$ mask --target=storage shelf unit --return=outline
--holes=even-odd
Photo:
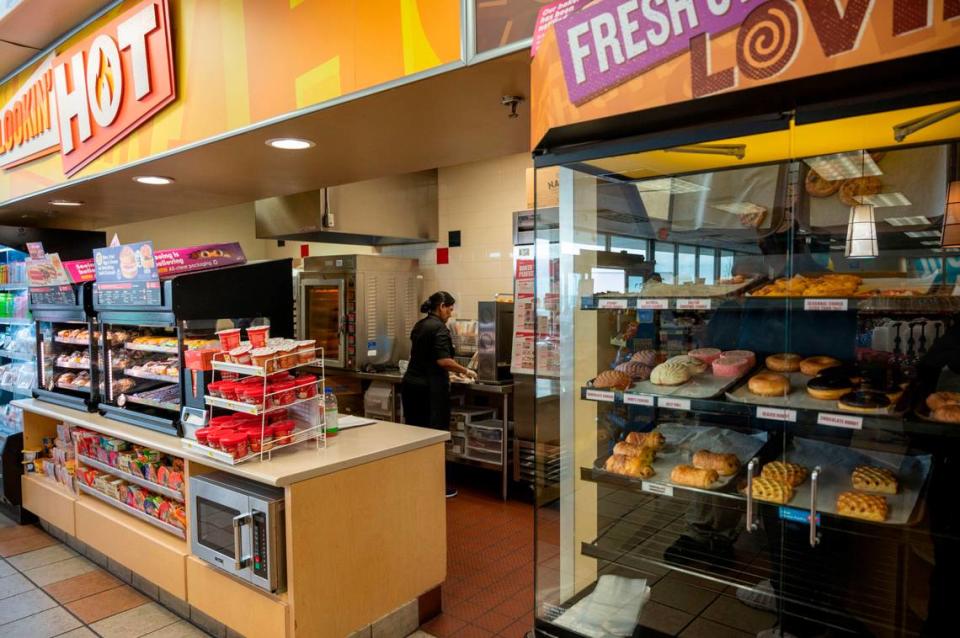
[[[138,476],[123,471],[119,469],[86,456],[78,455],[78,459],[81,463],[90,467],[115,476],[182,503],[185,500],[182,492],[150,481]]]
[[[118,500],[112,498],[82,483],[78,483],[78,487],[83,494],[87,494],[132,516],[151,525],[167,532],[181,539],[186,539],[186,535],[185,531],[149,515]]]

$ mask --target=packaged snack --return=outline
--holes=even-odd
[[[295,422],[292,420],[286,420],[277,422],[271,425],[271,430],[274,446],[285,445],[292,442],[292,434],[295,427]]]
[[[221,350],[228,352],[239,345],[240,345],[240,340],[241,332],[239,328],[233,328],[224,330],[216,332],[216,333],[220,341]]]
[[[229,454],[235,459],[239,459],[247,456],[247,434],[244,432],[232,432],[225,436],[221,437],[220,442],[221,449]]]
[[[263,347],[266,345],[269,338],[270,327],[268,326],[247,327],[247,336],[252,347],[255,348]]]
[[[316,344],[315,340],[303,340],[297,342],[297,352],[299,363],[304,364],[309,363],[317,359],[318,355],[316,352]]]
[[[296,385],[295,389],[296,393],[296,399],[301,400],[316,396],[318,392],[317,387],[317,377],[314,375],[303,375],[296,380]]]

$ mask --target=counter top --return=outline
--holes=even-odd
[[[402,382],[403,376],[398,372],[368,372],[356,370],[333,368],[326,368],[326,376],[343,376],[398,384]],[[506,394],[512,392],[513,383],[488,383],[481,381],[476,383],[469,383],[453,382],[452,385],[469,389],[474,391],[498,394]]]
[[[23,399],[11,402],[25,411],[60,420],[111,436],[260,482],[276,486],[284,486],[446,441],[450,436],[449,432],[382,421],[369,425],[344,430],[334,437],[329,438],[325,449],[315,449],[310,442],[276,452],[271,461],[252,460],[236,466],[227,465],[194,453],[182,447],[179,438],[147,429],[111,420],[96,413],[88,413],[32,399]]]

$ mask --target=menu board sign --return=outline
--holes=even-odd
[[[157,251],[155,256],[157,272],[160,276],[167,277],[178,274],[218,268],[226,266],[242,264],[246,263],[246,258],[240,243],[230,243],[201,245],[187,248],[169,249]]]
[[[63,285],[29,287],[30,306],[48,306],[52,305],[63,306],[75,306],[77,301],[73,286],[68,284]]]
[[[96,275],[96,292],[98,301],[104,305],[137,306],[162,304],[159,275],[151,241],[94,249],[94,259]]]
[[[28,287],[41,286],[47,286],[67,284],[71,282],[57,253],[43,255],[39,257],[28,257],[25,261]]]
[[[535,374],[535,367],[536,301],[535,296],[535,264],[532,247],[521,247],[519,251],[515,269],[514,321],[511,372],[515,374]]]

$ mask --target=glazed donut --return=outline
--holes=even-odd
[[[799,368],[802,373],[809,376],[816,376],[825,369],[840,365],[840,361],[834,358],[826,356],[813,356],[802,360],[799,365]]]
[[[935,409],[931,415],[933,419],[939,422],[952,423],[960,423],[960,404],[948,404]]]
[[[790,390],[790,384],[788,379],[784,375],[768,372],[762,372],[751,377],[748,383],[748,391],[759,396],[772,397],[783,397],[789,394]]]
[[[926,399],[926,403],[931,412],[948,405],[953,405],[960,404],[960,392],[936,392],[929,395]]]
[[[818,376],[807,382],[807,393],[814,398],[824,400],[837,400],[854,389],[851,380],[840,377],[824,376]]]
[[[792,372],[797,371],[800,367],[800,363],[802,359],[799,355],[791,353],[782,353],[769,356],[765,359],[765,364],[768,369],[777,372]]]

